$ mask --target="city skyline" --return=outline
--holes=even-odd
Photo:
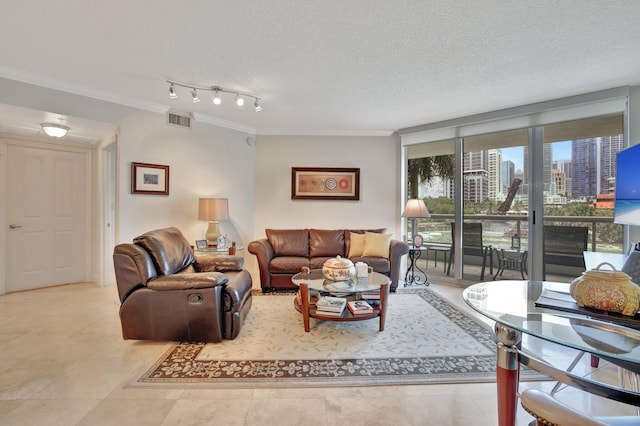
[[[524,159],[524,146],[517,147],[501,148],[502,154],[502,161],[512,161],[515,165],[515,170],[524,170],[523,157]],[[571,160],[571,141],[560,141],[552,143],[552,161],[563,160]]]

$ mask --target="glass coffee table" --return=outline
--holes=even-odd
[[[310,270],[304,267],[302,272],[292,276],[292,282],[300,288],[294,302],[295,309],[302,313],[305,331],[309,332],[310,317],[320,320],[344,322],[365,320],[379,318],[379,330],[384,331],[385,319],[389,292],[390,278],[380,273],[374,272],[369,272],[368,277],[354,278],[347,281],[332,281],[324,278],[320,269]],[[380,292],[380,306],[373,306],[373,313],[353,315],[347,307],[340,317],[324,315],[316,309],[315,302],[310,296],[310,290],[316,291],[320,295],[327,295],[332,294],[347,298],[347,300],[357,300],[361,298],[362,293]]]

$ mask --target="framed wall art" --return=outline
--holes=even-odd
[[[292,167],[291,186],[291,200],[359,200],[360,172],[360,168],[335,168],[313,167]]]
[[[141,163],[131,162],[131,194],[169,195],[169,166]]]

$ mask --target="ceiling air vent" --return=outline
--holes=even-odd
[[[192,117],[188,114],[172,112],[167,112],[167,124],[173,125],[186,128],[191,128]]]

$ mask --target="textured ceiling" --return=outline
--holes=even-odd
[[[60,114],[64,117],[113,122],[118,113],[106,113],[120,105],[157,111],[175,110],[196,113],[196,118],[260,134],[388,134],[401,128],[624,85],[640,85],[640,2],[635,0],[611,1],[592,0],[482,1],[340,0],[312,1],[272,0],[267,1],[165,0],[18,1],[0,0],[3,18],[0,33],[0,103]],[[255,94],[263,99],[264,110],[256,114],[251,107],[237,108],[228,97],[221,106],[213,106],[208,95],[200,94],[204,101],[194,104],[187,90],[178,90],[179,99],[169,99],[166,79],[201,86],[215,85]],[[68,93],[110,102],[102,109],[75,112]],[[28,96],[17,98],[16,81],[29,84]],[[13,124],[0,117],[0,130],[17,126],[15,114],[2,114],[12,117]],[[54,89],[40,95],[34,85]]]

